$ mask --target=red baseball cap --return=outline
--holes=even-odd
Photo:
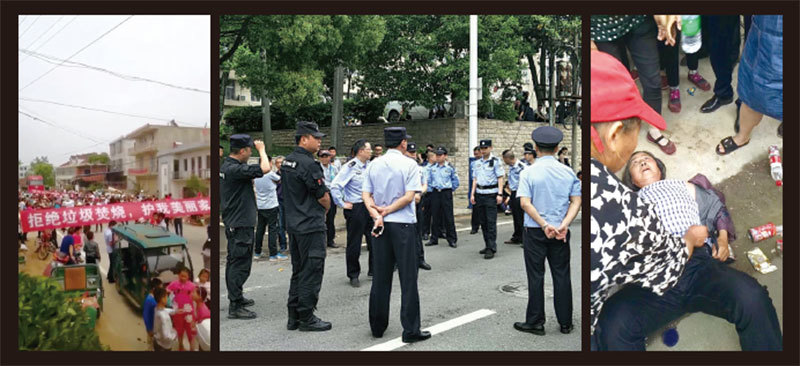
[[[609,122],[622,120],[634,117],[638,117],[653,126],[661,130],[666,128],[665,119],[642,100],[640,92],[627,69],[614,57],[606,53],[593,50],[591,54],[591,123]]]

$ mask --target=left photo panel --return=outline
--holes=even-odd
[[[18,82],[19,145],[18,154],[19,265],[18,276],[18,346],[20,350],[93,351],[211,350],[211,254],[209,233],[211,160],[210,145],[210,16],[48,15],[19,15]]]

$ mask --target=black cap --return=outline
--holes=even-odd
[[[230,149],[239,149],[247,147],[254,147],[253,141],[249,134],[235,134],[230,136]]]
[[[550,126],[543,126],[537,128],[532,132],[531,136],[534,142],[539,146],[543,148],[554,148],[562,141],[563,137],[563,133],[558,129],[554,127]]]
[[[525,154],[532,153],[530,154],[534,153],[534,148],[532,143],[528,142],[523,145],[524,152]]]
[[[303,121],[298,121],[296,127],[296,131],[295,135],[298,136],[311,135],[315,137],[323,137],[327,135],[321,132],[320,132],[317,124],[313,122]]]
[[[318,156],[322,157],[323,156],[327,155],[328,156],[332,155],[331,154],[329,150],[328,150],[323,149],[318,152]]]
[[[446,148],[444,146],[440,146],[435,150],[435,154],[438,155],[443,155],[448,153]]]
[[[384,137],[386,145],[395,145],[403,140],[408,140],[413,136],[407,135],[405,127],[388,127],[384,129]]]
[[[407,145],[407,152],[415,151],[417,148],[416,143],[412,142],[409,142]]]
[[[479,145],[481,148],[486,147],[491,147],[492,145],[492,140],[488,139],[484,139],[486,140],[480,140],[480,144]]]

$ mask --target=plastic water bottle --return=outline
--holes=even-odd
[[[769,154],[771,174],[772,178],[776,181],[776,186],[782,186],[782,164],[779,147],[776,145],[771,145],[769,148]]]
[[[702,44],[701,35],[701,21],[699,15],[681,15],[682,32],[681,36],[682,50],[687,54],[692,54],[698,51]]]

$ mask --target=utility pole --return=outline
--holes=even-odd
[[[478,143],[477,133],[478,127],[478,92],[479,88],[478,81],[478,15],[470,15],[470,65],[469,78],[470,82],[469,95],[469,145],[467,149],[468,154]]]
[[[343,96],[344,66],[336,66],[334,72],[333,90],[331,132],[331,140],[332,146],[336,146],[338,150],[341,140],[341,130],[343,122]]]
[[[265,145],[267,151],[271,151],[273,143],[271,127],[270,102],[271,103],[270,99],[264,91],[261,98],[262,108],[262,126],[263,138]]]

